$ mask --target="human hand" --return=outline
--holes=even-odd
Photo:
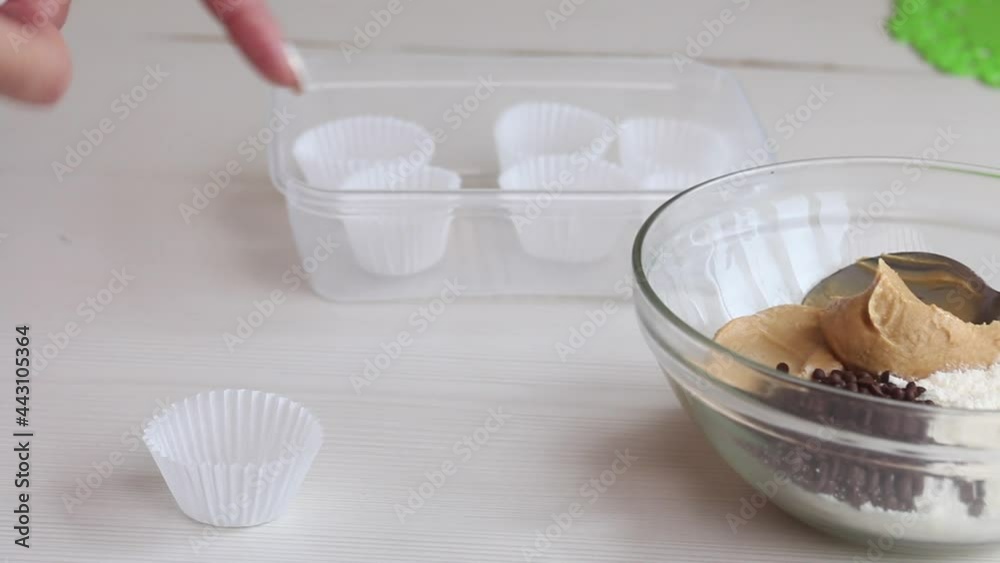
[[[0,6],[0,95],[31,103],[50,104],[59,100],[68,88],[72,74],[71,57],[61,32],[69,10],[70,0],[9,0]],[[202,0],[206,6],[226,27],[231,38],[261,74],[273,83],[299,90],[300,86],[297,70],[285,51],[279,27],[271,15],[264,0]]]

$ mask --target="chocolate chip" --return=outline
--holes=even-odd
[[[902,475],[897,484],[897,493],[899,498],[908,503],[913,501],[913,477],[909,474]]]
[[[916,510],[916,501],[924,492],[928,472],[893,468],[898,459],[888,455],[830,442],[820,442],[818,448],[803,449],[808,437],[802,436],[800,442],[768,439],[745,446],[761,458],[762,462],[775,470],[784,471],[795,484],[816,494],[828,494],[857,508],[868,504],[885,510],[912,511]],[[776,407],[813,422],[852,432],[914,444],[932,443],[926,419],[914,416],[868,401],[852,401],[817,392],[789,392],[778,392],[768,400]],[[826,372],[821,369],[814,369],[809,377],[816,383],[882,399],[934,406],[934,402],[918,398],[927,391],[912,380],[898,386],[893,381],[893,374],[887,371],[877,374],[858,368],[845,368]],[[986,491],[981,481],[968,483],[955,479],[956,484],[961,484],[959,497],[973,517],[985,511]],[[788,364],[781,362],[776,368],[787,372]]]
[[[975,491],[973,483],[966,482],[962,482],[959,486],[959,494],[960,500],[968,505],[976,500]]]
[[[970,505],[968,510],[968,514],[973,517],[977,517],[981,516],[985,508],[985,500],[977,500]]]
[[[790,369],[789,365],[786,363],[782,362],[782,363],[777,364],[776,368],[777,370],[785,373],[789,373]]]
[[[880,482],[878,470],[876,467],[872,466],[867,469],[867,480],[866,478],[867,486],[866,493],[870,496],[874,496],[880,493]]]

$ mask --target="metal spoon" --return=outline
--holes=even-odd
[[[819,282],[803,299],[803,304],[818,307],[825,307],[836,299],[863,293],[873,282],[879,258],[896,271],[914,294],[924,302],[948,311],[967,322],[985,324],[1000,319],[1000,294],[969,268],[963,264],[950,258],[936,254],[921,252],[900,252],[862,259],[838,271]]]

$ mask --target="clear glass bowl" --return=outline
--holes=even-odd
[[[740,356],[714,343],[711,336],[728,320],[776,305],[800,302],[806,292],[823,277],[861,257],[902,250],[930,250],[963,261],[990,283],[1000,269],[1000,228],[995,209],[1000,187],[1000,171],[966,165],[892,158],[846,158],[783,163],[724,176],[691,189],[659,208],[639,231],[633,251],[637,311],[644,335],[683,405],[722,457],[760,493],[749,499],[756,508],[771,502],[816,528],[887,551],[899,548],[950,548],[1000,542],[1000,412],[962,410],[896,402],[856,394],[797,379]],[[755,511],[746,509],[725,517],[737,531]]]

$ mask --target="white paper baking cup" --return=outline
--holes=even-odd
[[[437,264],[445,256],[452,217],[452,207],[435,202],[431,205],[421,205],[418,201],[411,205],[396,206],[396,210],[372,217],[371,212],[343,217],[348,240],[359,265],[369,273],[385,276],[401,276],[419,273]],[[452,170],[428,166],[414,171],[407,175],[401,175],[397,170],[384,168],[371,168],[353,176],[344,185],[344,190],[441,191],[458,191],[461,187],[461,177]]]
[[[498,158],[502,172],[527,159],[546,155],[575,154],[593,160],[603,160],[613,145],[617,130],[611,120],[595,112],[567,104],[543,102],[526,102],[514,106],[504,111],[495,123],[494,134]]]
[[[311,163],[312,168],[302,167],[308,183],[314,190],[307,188],[298,189],[294,186],[292,190],[308,197],[327,198],[327,192],[342,190],[345,183],[351,177],[372,167],[398,167],[400,161],[380,162],[372,162],[360,160],[348,161],[322,161],[316,160]]]
[[[297,492],[323,440],[323,432],[316,418],[298,403],[274,394],[248,390],[216,390],[195,395],[172,405],[145,428],[144,440],[181,511],[196,521],[220,527],[238,527],[259,525],[280,518]]]
[[[657,172],[641,178],[639,182],[640,189],[650,191],[664,191],[679,192],[696,185],[706,180],[704,173],[695,172],[687,170],[674,169],[670,171]]]
[[[704,181],[741,169],[748,156],[740,151],[740,144],[721,132],[699,123],[680,119],[658,118],[638,118],[624,121],[621,125],[618,146],[620,160],[627,173],[641,183],[642,189],[676,191],[686,189]]]
[[[511,191],[538,191],[512,205],[512,220],[525,253],[538,258],[563,262],[582,263],[600,260],[614,250],[621,239],[629,213],[616,203],[615,213],[605,215],[594,209],[602,207],[600,202],[581,202],[573,199],[572,192],[602,191],[626,191],[636,189],[636,184],[620,167],[602,160],[586,161],[571,155],[540,156],[526,161],[503,173],[499,179],[500,189]]]
[[[292,152],[309,185],[323,189],[339,189],[345,170],[356,171],[378,164],[414,168],[425,166],[432,160],[436,149],[436,144],[431,133],[416,123],[386,116],[360,116],[329,122],[306,131],[295,141]]]

